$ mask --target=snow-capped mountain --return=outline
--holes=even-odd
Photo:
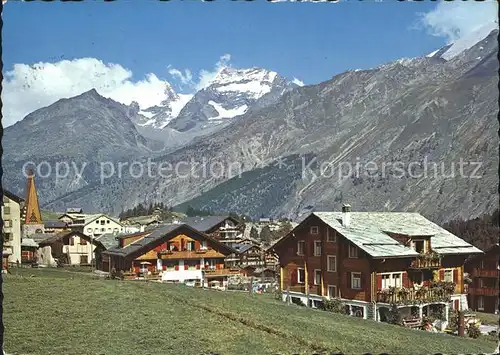
[[[488,36],[489,36],[492,31],[499,28],[498,22],[493,22],[484,25],[478,28],[474,31],[467,35],[454,42],[447,45],[429,54],[425,57],[440,58],[444,59],[448,61],[455,57],[461,53],[473,47]]]
[[[224,67],[217,74],[211,82],[209,86],[197,92],[181,111],[178,116],[169,123],[167,127],[183,132],[198,128],[204,128],[208,125],[215,124],[224,119],[231,119],[244,114],[251,110],[264,107],[274,103],[288,90],[299,85],[287,80],[275,72],[259,68],[239,69]]]
[[[174,118],[178,115],[187,102],[191,99],[193,95],[181,94],[176,93],[170,84],[166,83],[164,93],[165,97],[159,105],[139,110],[134,122],[139,127],[157,129],[162,129]]]

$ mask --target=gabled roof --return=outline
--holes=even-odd
[[[3,195],[4,195],[9,198],[9,199],[14,201],[19,204],[24,201],[24,199],[5,189],[3,189]]]
[[[174,232],[180,229],[188,229],[193,233],[197,234],[213,243],[222,249],[225,249],[229,254],[236,253],[236,250],[228,246],[223,244],[201,232],[192,228],[192,227],[186,224],[165,224],[151,231],[142,238],[129,244],[122,248],[117,247],[107,250],[102,254],[114,255],[124,257],[129,257],[147,250],[148,246],[154,244],[168,236],[167,240],[175,236]],[[138,232],[133,234],[139,234]]]
[[[260,247],[256,245],[248,244],[233,244],[232,247],[240,254],[241,254],[245,252],[254,247],[256,247],[260,249]]]
[[[206,232],[228,219],[232,220],[236,224],[240,224],[237,220],[232,217],[228,216],[204,216],[202,217],[189,217],[182,219],[182,223],[186,224],[197,230],[202,232]]]
[[[151,215],[143,216],[131,217],[127,218],[121,221],[122,224],[134,224],[145,225],[150,224],[156,222],[161,222],[161,217],[155,214]]]
[[[111,233],[105,233],[95,238],[95,240],[101,244],[104,248],[106,250],[118,247],[119,243],[117,239],[119,235]]]
[[[341,224],[343,212],[313,212],[306,219],[312,216],[316,216],[362,250],[374,257],[405,257],[418,256],[417,252],[411,248],[401,244],[387,234],[393,233],[411,236],[432,236],[431,241],[432,249],[439,254],[444,255],[482,253],[482,251],[430,221],[418,213],[396,212],[350,212],[350,223],[348,227]],[[293,231],[275,243],[273,248],[294,233]]]
[[[500,256],[500,245],[499,243],[495,243],[489,247],[481,254],[475,255],[471,255],[466,261],[466,263],[468,263],[476,260],[482,256],[493,253],[495,254],[499,254]]]
[[[63,228],[67,227],[67,223],[63,221],[57,220],[53,220],[51,221],[45,221],[44,224],[45,228]]]
[[[35,242],[34,239],[28,238],[23,238],[21,245],[23,247],[38,247],[38,243]]]
[[[38,243],[40,247],[46,246],[58,242],[63,241],[64,238],[69,236],[76,235],[79,237],[84,239],[94,244],[96,243],[93,238],[90,237],[78,231],[64,231],[57,233],[53,234],[50,237],[43,240]]]
[[[81,208],[76,207],[74,208],[68,208],[66,209],[66,213],[77,213],[81,214],[83,213],[83,209]]]

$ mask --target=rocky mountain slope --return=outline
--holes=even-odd
[[[92,210],[103,209],[116,213],[142,202],[162,201],[168,205],[191,204],[195,207],[222,211],[227,210],[258,216],[262,213],[273,216],[295,217],[310,210],[339,208],[341,202],[349,202],[357,211],[380,210],[417,211],[437,222],[442,222],[459,217],[474,217],[497,208],[498,126],[498,74],[496,30],[484,39],[468,47],[448,60],[440,56],[404,59],[369,70],[345,72],[321,84],[297,88],[284,93],[275,104],[256,110],[249,110],[217,132],[199,139],[176,151],[155,159],[149,176],[135,177],[126,172],[106,179],[104,183],[90,184],[51,201],[45,200],[47,208],[58,209],[70,204]],[[180,129],[191,129],[190,121],[171,120],[171,124]],[[202,122],[222,112],[204,107]],[[159,163],[171,168],[160,174]],[[203,100],[216,102],[214,97],[208,96]]]
[[[181,111],[178,116],[169,123],[167,127],[183,132],[196,129],[202,129],[211,124],[218,124],[220,120],[231,119],[243,115],[252,108],[256,109],[271,105],[275,102],[287,91],[297,86],[283,78],[278,73],[259,68],[243,69],[237,69],[226,67],[218,72],[216,76],[208,87],[197,92],[194,96]]]

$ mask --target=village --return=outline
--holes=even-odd
[[[498,286],[500,249],[498,245],[482,251],[416,213],[390,212],[353,212],[350,205],[344,204],[341,212],[313,212],[299,222],[276,222],[264,217],[257,222],[244,222],[232,216],[186,216],[179,213],[164,222],[158,210],[147,216],[130,217],[122,220],[103,214],[87,214],[80,208],[69,208],[53,220],[44,220],[39,206],[34,175],[27,178],[25,198],[3,189],[2,216],[4,223],[3,273],[9,273],[16,268],[64,268],[85,267],[103,277],[125,280],[181,284],[197,288],[256,293],[271,292],[284,302],[417,329],[475,337],[474,332],[496,334],[498,328],[482,326],[474,312],[498,314]],[[279,239],[265,243],[256,237],[263,228],[274,231],[286,228]]]

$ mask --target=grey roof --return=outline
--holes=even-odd
[[[185,224],[180,224],[177,223],[173,224],[164,224],[152,230],[142,238],[135,241],[129,244],[122,248],[118,247],[112,248],[104,252],[107,254],[121,256],[125,257],[136,252],[140,250],[144,247],[157,241],[165,237],[165,235],[170,233],[182,227],[186,227],[195,231],[195,232],[199,232],[189,225]],[[220,247],[228,249],[230,253],[234,253],[237,251],[232,248],[228,246],[221,243],[213,238],[205,235],[206,238],[219,245]],[[133,234],[144,234],[144,232]]]
[[[83,213],[83,209],[78,207],[73,207],[75,208],[68,208],[66,209],[66,213]]]
[[[231,246],[240,253],[240,254],[245,252],[251,248],[255,246],[256,245],[244,244],[238,244],[236,243]]]
[[[182,224],[168,224],[157,228],[151,231],[151,233],[140,239],[129,244],[122,248],[118,247],[112,248],[106,251],[107,254],[110,254],[122,256],[126,256],[139,250],[145,246],[158,240],[165,236],[167,234],[184,225]]]
[[[188,217],[181,220],[183,224],[184,223],[197,230],[202,232],[206,232],[227,219],[233,219],[228,216],[205,216],[203,217]]]
[[[132,224],[147,225],[156,222],[161,222],[161,217],[155,214],[153,215],[141,216],[135,217],[131,217],[124,219],[124,220],[120,222],[125,225],[126,224]]]
[[[36,243],[33,239],[29,238],[23,238],[21,245],[23,247],[38,247],[38,243]]]
[[[440,254],[461,254],[482,253],[482,251],[430,221],[418,213],[396,212],[350,212],[350,223],[348,227],[342,226],[342,212],[314,212],[312,213],[368,254],[374,257],[409,256],[418,256],[417,252],[410,248],[401,244],[387,234],[388,232],[402,234],[410,236],[432,236],[431,243],[433,250]]]
[[[67,227],[67,223],[59,220],[50,220],[44,222],[44,226],[47,228],[63,228]]]
[[[5,189],[1,189],[3,190],[3,195],[4,195],[9,198],[9,199],[14,201],[19,204],[24,201],[24,199],[13,193]],[[2,202],[3,204],[3,199]]]
[[[117,238],[120,235],[111,233],[105,233],[95,238],[95,240],[101,243],[104,247],[107,250],[118,247],[119,245]]]
[[[35,233],[28,236],[32,239],[37,243],[38,243],[47,239],[55,236],[58,233]],[[24,241],[24,238],[23,239]]]

